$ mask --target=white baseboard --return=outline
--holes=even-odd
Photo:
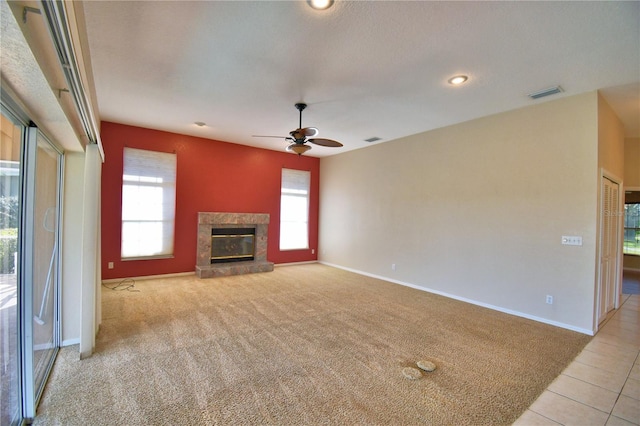
[[[551,325],[561,328],[592,336],[596,333],[592,330],[586,329],[536,316],[477,301],[458,296],[444,292],[419,286],[409,283],[389,278],[342,266],[321,261],[318,262],[322,264],[373,278],[379,279],[408,287],[443,296],[449,298],[479,306],[512,315]]]
[[[118,283],[129,279],[137,281],[156,279],[163,278],[182,277],[186,276],[195,275],[195,271],[191,272],[175,273],[168,274],[152,275],[147,276],[131,277],[119,278],[103,280],[101,281],[103,284],[114,283]]]
[[[80,339],[78,338],[75,338],[71,339],[67,339],[62,341],[61,345],[62,347],[75,345],[79,345],[80,341]]]
[[[274,264],[274,267],[288,266],[292,266],[305,264],[309,264],[318,263],[318,261],[317,260],[314,260],[310,261],[294,262],[286,263]]]

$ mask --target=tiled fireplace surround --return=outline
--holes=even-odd
[[[242,213],[198,212],[198,231],[196,273],[198,277],[204,278],[273,271],[274,264],[266,260],[267,248],[267,231],[270,218],[269,214]],[[255,228],[255,247],[254,260],[250,261],[211,264],[211,237],[213,228]]]

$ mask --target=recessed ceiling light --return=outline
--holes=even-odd
[[[206,126],[206,123],[199,121],[193,123],[195,124],[195,125],[199,127],[203,127]]]
[[[307,2],[313,9],[320,10],[325,10],[329,8],[333,5],[334,1],[335,0],[307,0]]]
[[[468,80],[468,76],[464,75],[458,75],[453,77],[448,80],[448,83],[454,85],[459,85],[464,83]]]

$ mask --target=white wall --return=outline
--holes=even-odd
[[[411,285],[591,334],[593,324],[598,168],[597,93],[591,92],[496,115],[321,159],[319,257],[322,262]],[[584,239],[581,247],[560,245],[562,235],[580,235]],[[546,294],[555,297],[552,305],[544,303]]]
[[[63,346],[75,344],[80,344],[81,358],[91,356],[95,343],[95,336],[101,321],[100,238],[100,188],[101,160],[98,145],[92,144],[87,146],[87,153],[65,153],[65,171],[62,252],[61,312],[62,342]]]
[[[82,226],[82,249],[81,266],[82,270],[80,326],[80,359],[91,356],[95,347],[95,339],[101,320],[101,280],[100,259],[101,255],[100,242],[100,213],[101,171],[102,161],[99,145],[91,144],[86,147],[84,172]]]
[[[80,331],[80,312],[82,268],[82,230],[84,173],[85,157],[84,153],[65,153],[64,191],[63,204],[62,273],[61,289],[62,297],[61,304],[62,308],[61,318],[62,334],[62,342],[63,346],[79,343]]]
[[[624,142],[624,175],[625,187],[634,188],[640,188],[640,138],[626,138]]]

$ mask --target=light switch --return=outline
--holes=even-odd
[[[582,245],[582,237],[580,236],[562,236],[561,240],[563,245],[583,246]]]

